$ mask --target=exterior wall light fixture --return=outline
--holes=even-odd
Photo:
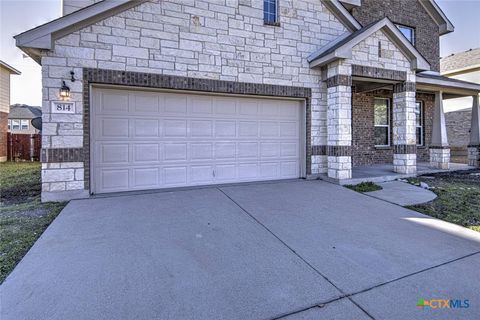
[[[60,97],[64,100],[68,100],[70,97],[70,88],[67,86],[65,81],[63,79],[62,84],[62,85],[59,92]],[[69,72],[71,77],[70,80],[71,82],[75,82],[75,80],[76,80],[74,76],[75,74],[73,70]]]
[[[60,89],[59,93],[60,97],[64,100],[66,100],[70,98],[70,88],[66,85],[65,81],[62,81],[62,87]]]

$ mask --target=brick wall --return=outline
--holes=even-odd
[[[470,138],[471,120],[472,114],[472,110],[470,107],[469,109],[461,110],[450,112],[445,113],[445,118],[446,122],[448,139],[450,146],[465,147],[469,144]]]
[[[389,163],[393,163],[393,147],[375,147],[374,142],[374,113],[373,106],[375,97],[384,97],[392,99],[392,93],[388,91],[383,90],[369,93],[357,93],[353,94],[352,103],[352,161],[354,166],[359,166]],[[417,162],[424,162],[429,161],[428,144],[431,138],[432,123],[433,119],[434,95],[418,93],[417,100],[423,101],[425,108],[424,126],[425,135],[424,140],[427,146],[423,147],[417,147]],[[393,135],[391,129],[390,141],[390,145],[393,146]],[[391,104],[390,125],[392,128],[392,100]]]
[[[469,109],[460,110],[451,112],[445,113],[445,115],[447,130],[448,140],[451,147],[451,161],[461,163],[468,163],[468,153],[467,146],[470,140],[471,118],[471,113],[472,111],[470,107]]]
[[[6,161],[7,159],[7,140],[8,120],[8,113],[2,112],[0,112],[0,162]]]
[[[440,57],[439,42],[439,29],[437,25],[428,14],[418,0],[362,0],[362,6],[352,9],[353,16],[364,26],[381,19],[385,17],[389,17],[394,22],[415,28],[416,40],[415,46],[418,50],[427,60],[431,65],[432,70],[439,71],[439,61]]]

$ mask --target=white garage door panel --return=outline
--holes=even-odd
[[[92,140],[93,144],[93,192],[98,193],[235,182],[295,178],[301,175],[301,123],[300,102],[279,100],[172,93],[162,93],[105,89],[94,89],[93,100]]]

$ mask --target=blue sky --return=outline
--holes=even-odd
[[[61,13],[61,0],[0,0],[0,59],[10,64],[22,72],[22,76],[12,76],[12,88],[11,103],[23,103],[33,105],[41,105],[41,80],[40,67],[32,59],[24,58],[21,51],[15,47],[13,36],[34,27],[59,17]],[[441,55],[445,56],[453,53],[467,50],[471,48],[480,47],[480,30],[479,26],[480,0],[436,0],[439,5],[455,26],[455,32],[441,37]]]

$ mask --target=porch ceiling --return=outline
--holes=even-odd
[[[375,82],[359,81],[354,79],[352,83],[352,87],[354,88],[354,93],[364,93],[379,90],[388,90],[393,91],[393,85],[392,83],[384,82]]]

